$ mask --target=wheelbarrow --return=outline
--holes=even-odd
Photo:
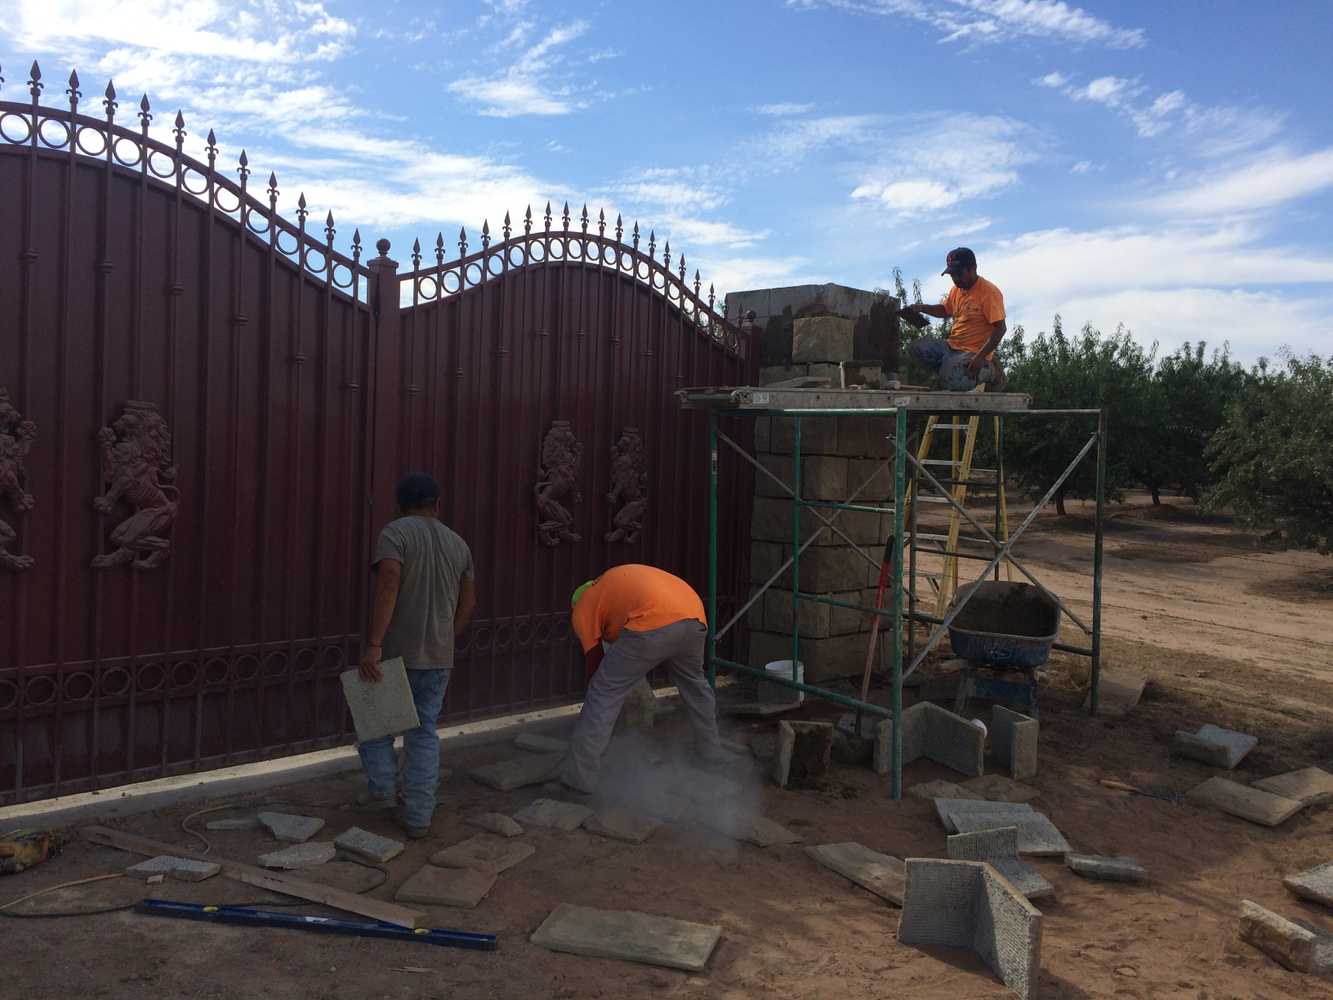
[[[949,625],[950,640],[955,655],[967,661],[957,692],[955,710],[961,713],[970,697],[978,697],[1019,706],[1027,715],[1038,717],[1034,671],[1048,661],[1051,649],[1058,636],[1059,608],[1055,601],[1036,587],[1026,583],[987,581],[978,586]],[[1021,672],[1025,678],[1021,683],[979,674],[981,668],[991,671]]]

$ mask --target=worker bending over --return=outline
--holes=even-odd
[[[579,587],[572,596],[571,623],[586,657],[590,683],[560,776],[564,785],[582,793],[594,792],[603,757],[625,699],[633,687],[660,664],[667,664],[690,719],[700,757],[709,765],[723,761],[715,715],[715,699],[703,671],[707,620],[701,599],[686,582],[662,570],[645,565],[629,564],[608,569],[598,578]],[[611,644],[603,659],[603,641]]]
[[[920,338],[909,344],[909,352],[918,360],[936,371],[944,388],[951,391],[968,391],[983,381],[999,391],[1004,388],[1004,375],[994,353],[1006,331],[1003,295],[996,285],[978,275],[976,257],[971,249],[960,247],[948,252],[944,274],[951,276],[954,286],[941,304],[930,305],[919,303],[906,306],[902,312],[954,319],[948,338]]]

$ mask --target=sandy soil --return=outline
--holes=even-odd
[[[1138,710],[1120,721],[1091,720],[1079,710],[1086,683],[1087,661],[1058,654],[1044,675],[1038,802],[1079,851],[1136,855],[1153,876],[1145,887],[1084,881],[1056,861],[1036,861],[1059,895],[1038,905],[1045,915],[1041,993],[1045,998],[1236,998],[1333,997],[1333,983],[1286,971],[1235,937],[1242,897],[1333,930],[1333,915],[1286,894],[1280,876],[1333,859],[1333,809],[1311,808],[1274,831],[1197,808],[1105,790],[1096,779],[1110,776],[1158,791],[1182,791],[1214,773],[1203,765],[1170,757],[1171,731],[1210,722],[1255,733],[1262,741],[1233,776],[1241,782],[1309,764],[1333,766],[1333,562],[1311,554],[1267,551],[1239,529],[1181,508],[1117,507],[1107,538],[1105,648],[1107,666],[1143,669],[1153,680]],[[901,947],[895,941],[898,910],[808,861],[799,846],[763,849],[740,845],[688,820],[662,828],[638,848],[578,832],[528,831],[537,855],[503,875],[476,911],[433,910],[435,925],[499,934],[500,949],[488,954],[286,931],[212,927],[123,913],[66,920],[10,921],[4,995],[17,997],[406,998],[839,997],[984,998],[1008,995],[988,971],[966,954]],[[929,803],[908,798],[895,806],[871,771],[842,765],[821,791],[779,792],[755,769],[745,787],[756,808],[815,843],[854,840],[896,856],[944,856],[944,835]],[[703,975],[548,953],[526,938],[560,901],[646,911],[723,926],[723,940]],[[374,895],[385,898],[436,849],[472,835],[460,816],[483,810],[513,811],[544,791],[492,793],[466,778],[467,767],[513,755],[505,746],[458,755],[431,841],[412,844]],[[1091,538],[1086,510],[1074,504],[1068,518],[1041,517],[1020,550],[1046,583],[1081,613],[1088,609]],[[353,823],[391,834],[387,820],[340,808],[359,788],[353,775],[272,792],[327,820],[332,834]],[[2,882],[5,899],[62,881],[118,869],[128,856],[76,842],[55,862]],[[26,909],[68,909],[133,901],[144,886],[114,880],[52,894]],[[265,894],[218,877],[206,883],[156,886],[159,897],[216,902],[259,901]],[[197,804],[117,824],[156,839],[186,844],[178,823]],[[246,860],[271,847],[265,836],[246,832],[212,834],[218,853]],[[679,711],[653,737],[668,754],[688,739]],[[907,769],[908,785],[950,773],[923,761]],[[730,723],[733,737],[744,739],[773,727]],[[800,718],[833,718],[830,708],[808,703]],[[642,762],[627,752],[622,766]]]

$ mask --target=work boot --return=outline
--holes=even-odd
[[[408,839],[413,840],[417,840],[424,839],[429,836],[431,831],[429,825],[423,826],[417,826],[409,824],[404,818],[401,811],[395,813],[394,818],[395,822],[402,830]]]
[[[356,808],[365,811],[381,811],[394,808],[400,803],[396,797],[385,797],[381,798],[373,797],[367,790],[357,794],[354,804]]]

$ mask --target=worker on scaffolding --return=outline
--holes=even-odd
[[[1003,390],[1005,377],[995,353],[1006,331],[1003,295],[998,287],[978,274],[976,256],[970,248],[960,247],[947,253],[945,273],[951,277],[954,285],[941,304],[914,303],[903,308],[904,313],[950,319],[954,322],[947,338],[920,338],[911,342],[908,349],[914,358],[936,371],[943,387],[951,391],[969,391],[982,382],[996,390]]]
[[[610,569],[574,590],[571,601],[571,624],[584,652],[590,684],[560,774],[561,783],[574,791],[590,795],[595,789],[602,761],[620,711],[630,691],[656,667],[666,663],[688,713],[696,740],[696,751],[704,764],[714,765],[726,762],[717,730],[714,695],[703,670],[707,620],[703,603],[688,583],[669,573],[647,565],[627,564]]]

